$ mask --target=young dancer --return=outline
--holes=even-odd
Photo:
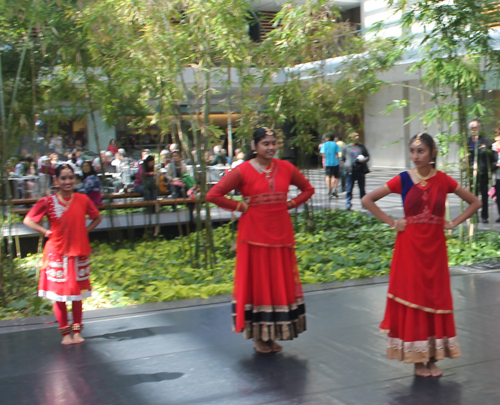
[[[409,147],[410,157],[415,165],[414,169],[401,173],[383,186],[371,192],[362,199],[362,203],[367,210],[397,231],[397,235],[391,269],[385,316],[380,326],[381,330],[388,333],[387,358],[415,364],[415,375],[424,377],[439,376],[443,373],[435,363],[445,357],[456,358],[461,357],[455,330],[445,234],[443,229],[452,229],[473,215],[481,206],[481,202],[471,193],[463,188],[454,180],[444,173],[435,170],[436,148],[433,138],[424,132],[412,137]],[[405,217],[395,220],[379,209],[375,202],[391,193],[397,193],[402,195]],[[445,203],[447,193],[454,193],[469,204],[467,209],[451,221],[445,221]]]
[[[252,143],[253,157],[229,172],[206,196],[206,200],[214,203],[225,209],[243,212],[238,225],[237,253],[234,291],[233,296],[233,327],[236,332],[242,332],[245,339],[253,338],[256,351],[262,353],[278,352],[283,349],[275,340],[291,340],[306,329],[304,300],[295,257],[293,227],[288,210],[296,207],[307,201],[314,194],[314,188],[295,166],[286,161],[274,159],[277,148],[276,134],[265,126],[254,131]],[[223,197],[234,189],[238,189],[244,198],[243,202],[237,202]],[[296,186],[303,192],[293,199],[287,200],[290,185]]]
[[[85,340],[81,337],[82,323],[82,299],[91,296],[89,255],[91,250],[87,233],[93,229],[102,221],[98,210],[87,195],[73,192],[73,187],[75,183],[75,176],[71,166],[64,164],[57,167],[55,171],[54,182],[58,189],[57,193],[40,199],[25,217],[24,224],[48,238],[44,248],[42,263],[40,271],[39,288],[38,295],[55,301],[53,306],[56,318],[59,324],[59,331],[63,336],[61,344],[65,345],[81,343]],[[68,326],[68,318],[66,306],[66,301],[72,301],[73,324]],[[50,231],[39,224],[44,216],[48,216]],[[86,227],[86,214],[93,221]]]

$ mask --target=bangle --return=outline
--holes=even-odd
[[[394,220],[393,225],[389,227],[392,229],[395,230],[397,225],[397,220]]]
[[[52,233],[52,232],[51,230],[47,230],[44,235],[44,237],[49,238],[50,238],[50,237]]]

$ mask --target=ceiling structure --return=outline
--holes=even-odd
[[[280,10],[282,4],[285,3],[285,0],[250,0],[251,3],[254,10],[259,11],[267,11],[276,12]],[[334,2],[336,6],[343,10],[348,10],[356,7],[360,7],[361,0],[341,0]],[[296,0],[296,4],[303,4],[306,0]]]

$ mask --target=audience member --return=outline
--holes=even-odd
[[[222,149],[223,150],[221,146],[215,146],[213,149],[215,155],[214,156],[211,162],[211,165],[225,165],[227,164],[227,160],[225,154],[222,153]]]
[[[486,134],[481,131],[481,125],[478,120],[474,120],[469,123],[469,131],[471,135],[469,138],[469,148],[468,155],[471,175],[474,176],[474,163],[477,162],[477,172],[474,180],[473,176],[470,183],[475,186],[473,191],[477,195],[481,194],[482,205],[481,214],[481,221],[488,224],[488,201],[489,179],[492,167],[496,169],[496,165],[497,159],[491,148],[491,144]]]
[[[118,148],[117,148],[115,139],[111,139],[108,146],[107,151],[110,151],[113,155],[113,156],[118,152]]]
[[[495,221],[500,224],[500,173],[498,168],[500,167],[500,127],[495,128],[495,142],[492,146],[492,150],[496,153],[497,158],[496,165],[496,170],[493,171],[494,180],[493,184],[495,184],[495,195],[494,195],[499,215],[499,218]]]
[[[334,143],[334,135],[329,133],[326,137],[327,141],[323,143],[320,150],[320,154],[325,157],[325,165],[326,175],[325,180],[328,190],[328,195],[338,197],[337,191],[337,187],[339,179],[339,161],[338,156],[341,151],[339,147],[335,141]]]
[[[101,194],[102,185],[92,164],[90,161],[84,161],[81,167],[83,175],[83,187],[76,191],[86,194],[95,205],[102,205],[102,192]]]
[[[369,154],[365,146],[359,143],[359,134],[355,132],[348,135],[348,145],[342,150],[342,160],[345,164],[344,166],[346,174],[347,193],[346,194],[346,209],[351,211],[352,203],[352,197],[354,184],[357,180],[360,192],[360,200],[365,196],[365,174],[369,172],[367,164],[369,160]]]
[[[154,156],[148,155],[142,162],[139,166],[139,169],[135,177],[134,186],[134,191],[144,196],[144,201],[149,201],[156,200],[157,196],[157,187],[155,178],[156,174],[154,164],[155,166],[155,161]],[[154,206],[151,210],[149,211],[154,211]]]
[[[244,158],[245,156],[243,152],[239,152],[237,156],[236,155],[236,160],[233,161],[231,165],[231,169],[233,169],[239,165],[243,163],[244,163]]]
[[[225,156],[226,160],[226,165],[230,165],[232,160],[228,155],[226,149],[221,149],[220,153]]]

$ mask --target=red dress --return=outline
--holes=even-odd
[[[254,161],[245,162],[231,171],[207,194],[206,199],[229,211],[241,210],[241,203],[223,197],[234,189],[238,189],[249,205],[248,211],[240,216],[238,227],[237,252],[233,304],[233,329],[237,332],[243,332],[244,338],[258,340],[291,340],[306,329],[305,308],[295,254],[293,228],[287,205],[287,197],[290,184],[296,186],[303,192],[292,200],[292,205],[296,207],[308,200],[314,193],[314,189],[298,169],[289,162],[273,159],[270,173],[263,172]]]
[[[40,199],[27,215],[33,221],[40,222],[44,216],[48,217],[49,222],[52,233],[44,248],[42,263],[40,270],[39,288],[38,295],[56,301],[79,301],[91,295],[89,255],[91,251],[86,225],[86,215],[93,219],[99,215],[99,211],[86,195],[74,192],[73,199],[68,206],[61,203],[55,194]]]
[[[437,171],[435,175],[427,180],[414,184],[408,172],[404,172],[389,181],[386,185],[391,192],[401,194],[407,223],[406,230],[397,234],[391,269],[386,310],[384,319],[380,326],[381,330],[388,333],[387,358],[400,360],[406,363],[418,363],[427,362],[432,358],[439,360],[445,357],[456,358],[460,357],[460,349],[457,341],[455,329],[446,243],[444,232],[444,222],[446,195],[455,191],[458,186],[457,182],[442,172]]]

